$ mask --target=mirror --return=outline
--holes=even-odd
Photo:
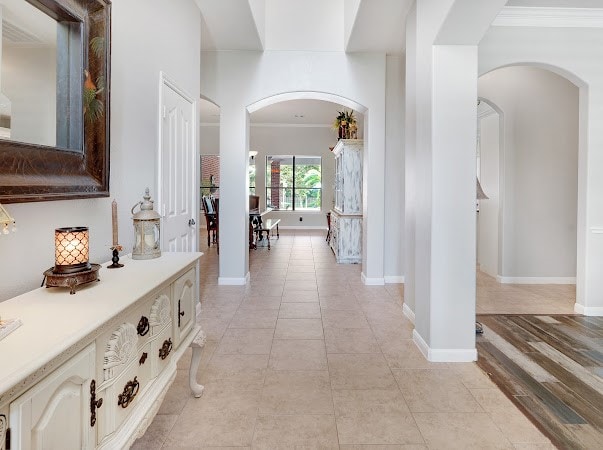
[[[0,75],[0,202],[8,203],[108,196],[109,164],[109,98],[110,4],[109,0],[0,0],[2,39]]]

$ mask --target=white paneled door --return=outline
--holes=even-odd
[[[199,186],[198,177],[198,157],[196,149],[195,101],[176,86],[162,74],[161,79],[161,100],[160,109],[161,119],[160,140],[161,144],[159,164],[159,189],[162,220],[162,251],[197,251],[198,243],[197,210]]]

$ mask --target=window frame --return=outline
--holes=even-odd
[[[323,198],[322,193],[322,170],[323,166],[322,161],[322,156],[306,155],[265,155],[266,179],[265,187],[266,203],[268,203],[268,194],[269,190],[278,189],[280,194],[280,189],[291,189],[292,194],[291,201],[291,209],[272,208],[273,211],[286,212],[320,213],[322,210],[322,202]],[[296,158],[316,158],[320,161],[319,165],[320,169],[320,181],[321,185],[319,188],[299,187],[296,186]],[[268,181],[268,175],[271,171],[269,163],[269,158],[272,158],[278,156],[284,159],[288,158],[292,159],[292,187],[284,187],[280,186],[273,187]],[[320,192],[320,204],[318,209],[296,209],[296,190],[314,190]]]

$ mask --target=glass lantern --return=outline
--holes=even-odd
[[[134,238],[134,247],[132,253],[132,259],[136,260],[140,260],[157,258],[161,256],[160,241],[160,216],[153,208],[153,202],[151,199],[148,187],[143,197],[144,201],[138,202],[132,209],[134,230],[135,234]],[[134,209],[139,206],[140,210],[134,214]]]

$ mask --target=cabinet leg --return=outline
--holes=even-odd
[[[191,343],[192,353],[191,362],[189,372],[189,386],[195,398],[200,398],[204,390],[204,385],[198,384],[196,378],[201,358],[202,351],[206,342],[206,335],[201,329]]]

